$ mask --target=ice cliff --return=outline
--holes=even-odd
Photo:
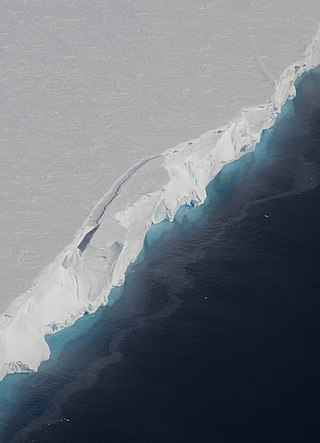
[[[226,163],[232,162],[244,154],[254,149],[263,131],[271,127],[286,100],[295,97],[295,80],[304,72],[320,64],[319,32],[307,49],[304,60],[285,69],[275,87],[274,94],[270,101],[255,108],[243,110],[239,118],[227,127],[207,132],[197,139],[187,142],[168,150],[161,155],[147,158],[136,164],[114,184],[113,188],[100,200],[77,233],[73,241],[40,275],[31,288],[14,300],[0,319],[0,380],[8,373],[37,370],[41,362],[49,358],[50,352],[44,336],[71,325],[86,312],[95,312],[99,306],[107,304],[109,294],[112,288],[123,284],[129,264],[134,262],[142,248],[146,233],[152,223],[159,223],[165,219],[172,221],[179,207],[185,204],[202,204],[206,197],[206,187]]]

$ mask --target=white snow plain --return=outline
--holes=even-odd
[[[18,1],[2,1],[0,20],[0,57],[1,205],[0,310],[0,380],[9,372],[34,370],[51,354],[43,336],[70,325],[85,312],[93,312],[108,300],[109,289],[123,283],[128,265],[135,260],[141,249],[146,232],[151,224],[166,219],[172,220],[179,206],[192,201],[200,205],[206,197],[205,187],[224,165],[254,148],[263,130],[272,125],[284,102],[295,95],[294,81],[302,73],[320,63],[319,34],[320,5],[318,1],[271,0],[209,1],[164,0],[159,2],[142,0],[91,1],[87,0],[44,2],[40,0]]]

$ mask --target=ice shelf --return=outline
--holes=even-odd
[[[134,262],[142,248],[146,233],[153,223],[159,223],[163,220],[173,220],[179,207],[185,204],[202,204],[206,197],[206,186],[218,173],[224,165],[237,159],[245,153],[253,150],[260,139],[262,131],[271,127],[285,102],[295,96],[295,81],[304,72],[320,64],[319,30],[301,59],[285,69],[278,80],[274,80],[262,65],[266,79],[272,83],[273,93],[268,102],[246,108],[230,123],[206,132],[198,138],[189,140],[162,153],[144,157],[121,176],[95,206],[76,234],[73,241],[42,271],[31,287],[10,302],[0,317],[0,379],[10,372],[36,371],[41,362],[49,358],[50,350],[45,340],[46,335],[71,325],[86,312],[91,313],[108,302],[108,296],[112,288],[123,284],[129,264]]]

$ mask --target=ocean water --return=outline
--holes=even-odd
[[[320,269],[319,260],[320,236],[320,71],[315,69],[298,80],[296,99],[287,103],[273,128],[265,132],[256,151],[225,167],[208,188],[208,199],[201,208],[181,208],[175,222],[154,226],[147,236],[143,253],[137,263],[131,267],[124,287],[113,292],[111,304],[92,316],[86,316],[69,329],[47,338],[54,352],[52,359],[41,366],[39,373],[9,376],[0,385],[0,412],[1,442],[314,442],[320,441]]]

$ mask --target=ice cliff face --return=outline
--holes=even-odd
[[[0,319],[0,380],[8,373],[37,370],[41,362],[49,358],[50,352],[44,335],[53,333],[72,324],[86,312],[95,312],[98,307],[107,303],[111,289],[124,283],[126,271],[130,263],[134,262],[142,248],[145,236],[152,223],[159,223],[165,219],[172,221],[179,207],[185,204],[202,204],[206,197],[206,187],[226,163],[232,162],[255,147],[263,130],[271,127],[286,100],[295,97],[295,80],[304,72],[320,64],[319,34],[309,46],[304,60],[286,69],[276,85],[274,94],[269,103],[243,111],[240,118],[225,128],[204,133],[200,138],[180,145],[165,152],[159,156],[147,158],[135,165],[115,183],[112,189],[101,199],[77,233],[73,242],[45,269],[32,286],[12,303]]]

